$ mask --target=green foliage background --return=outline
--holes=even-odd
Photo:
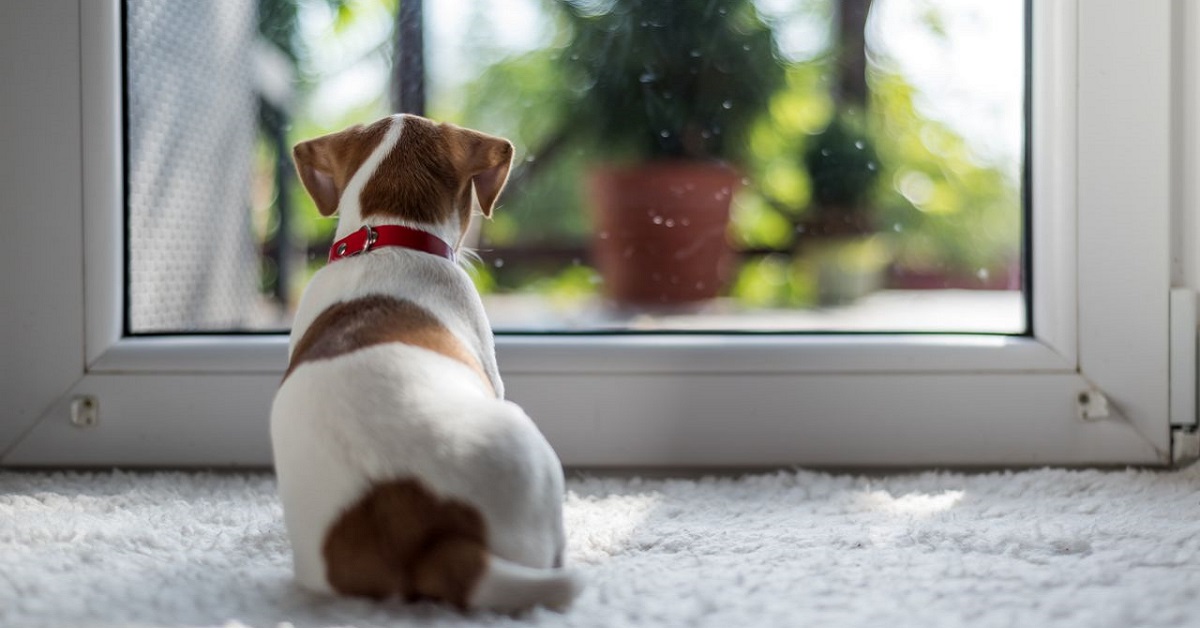
[[[603,112],[632,105],[615,101],[621,90],[593,92],[603,72],[619,73],[604,80],[630,82],[629,89],[666,89],[668,82],[659,78],[690,67],[668,68],[669,59],[721,59],[722,37],[699,38],[686,32],[678,14],[658,16],[675,27],[655,30],[631,23],[670,4],[656,0],[618,0],[612,3],[545,0],[542,8],[555,17],[547,46],[512,56],[495,56],[491,50],[467,51],[473,57],[487,60],[457,100],[429,102],[429,116],[507,136],[519,148],[512,184],[493,220],[483,226],[483,248],[540,246],[586,248],[590,227],[581,182],[589,164],[623,156],[687,154],[681,148],[636,135],[680,116],[679,112],[648,110],[643,118],[605,116]],[[1003,164],[985,162],[950,126],[921,114],[915,87],[894,69],[873,64],[869,69],[870,102],[857,123],[871,137],[880,173],[867,195],[875,223],[881,226],[895,272],[946,276],[968,286],[1011,269],[1020,256],[1021,185]],[[780,251],[746,262],[730,292],[744,306],[804,306],[813,304],[813,275],[802,253],[812,237],[800,226],[812,210],[814,189],[804,163],[804,152],[837,114],[829,91],[834,57],[828,53],[806,61],[781,63],[777,71],[760,71],[722,88],[738,95],[728,99],[721,90],[695,107],[718,117],[736,107],[738,145],[708,144],[702,154],[736,159],[747,184],[735,199],[731,238],[739,247]],[[595,271],[574,264],[562,269],[491,267],[479,269],[478,285],[485,291],[532,291],[578,297],[596,292]],[[324,3],[336,14],[335,29],[345,29],[364,16],[395,11],[398,0],[263,0],[285,21],[296,16],[286,8],[298,1]],[[737,45],[759,46],[776,56],[768,27],[744,0],[703,3],[730,12]],[[383,116],[388,108],[382,97],[320,125],[299,110],[289,134],[294,142]],[[295,237],[303,242],[328,240],[335,222],[321,218],[298,183],[293,188]],[[297,41],[295,27],[265,25],[270,40],[287,49],[299,69],[301,93],[315,81],[304,42]],[[632,28],[637,37],[603,58],[582,57],[616,26]],[[814,0],[803,8],[828,17],[832,0]],[[926,18],[932,37],[939,37],[937,12]],[[626,8],[607,18],[594,12],[609,5]],[[371,53],[390,58],[390,43]],[[698,40],[706,46],[696,58],[691,47]],[[640,54],[653,62],[636,66]]]

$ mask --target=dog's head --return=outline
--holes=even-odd
[[[483,214],[489,217],[508,176],[514,152],[512,144],[504,139],[446,123],[437,123],[418,116],[404,114],[390,116],[369,125],[361,125],[295,145],[293,156],[301,180],[322,215],[329,216],[337,212],[342,224],[354,229],[373,217],[444,228],[454,226],[459,242],[470,221],[475,198]]]

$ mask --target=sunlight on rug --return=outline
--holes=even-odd
[[[730,627],[785,626],[1200,626],[1200,468],[1171,473],[1044,470],[973,475],[936,473],[870,478],[799,471],[699,480],[647,480],[592,477],[570,481],[566,505],[570,561],[583,572],[590,585],[572,609],[563,614],[541,610],[516,618],[487,615],[465,616],[439,607],[317,598],[296,590],[290,580],[290,558],[272,477],[264,474],[122,473],[73,474],[0,472],[0,626],[134,626],[157,627],[232,626],[697,626]]]

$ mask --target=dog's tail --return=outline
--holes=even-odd
[[[559,568],[538,569],[517,564],[489,553],[485,547],[475,540],[462,537],[447,537],[428,549],[417,563],[413,572],[415,591],[425,597],[449,602],[461,608],[483,609],[507,613],[512,613],[539,606],[555,609],[566,609],[582,589],[582,581],[574,572]],[[475,585],[468,589],[463,586],[472,581]]]
[[[487,568],[469,599],[469,606],[503,612],[514,612],[537,606],[561,610],[569,606],[583,588],[582,581],[578,574],[570,570],[561,568],[536,569],[517,564],[494,556],[489,556]]]

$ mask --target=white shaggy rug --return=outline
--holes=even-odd
[[[570,482],[566,505],[571,560],[589,580],[588,589],[567,614],[539,610],[521,617],[465,616],[442,608],[313,598],[296,590],[289,581],[289,557],[271,476],[168,473],[35,474],[0,472],[0,626],[469,626],[920,626],[1082,626],[1200,626],[1200,468],[1173,473],[1045,470],[977,475],[939,473],[873,478],[794,472],[692,481],[587,478]]]

